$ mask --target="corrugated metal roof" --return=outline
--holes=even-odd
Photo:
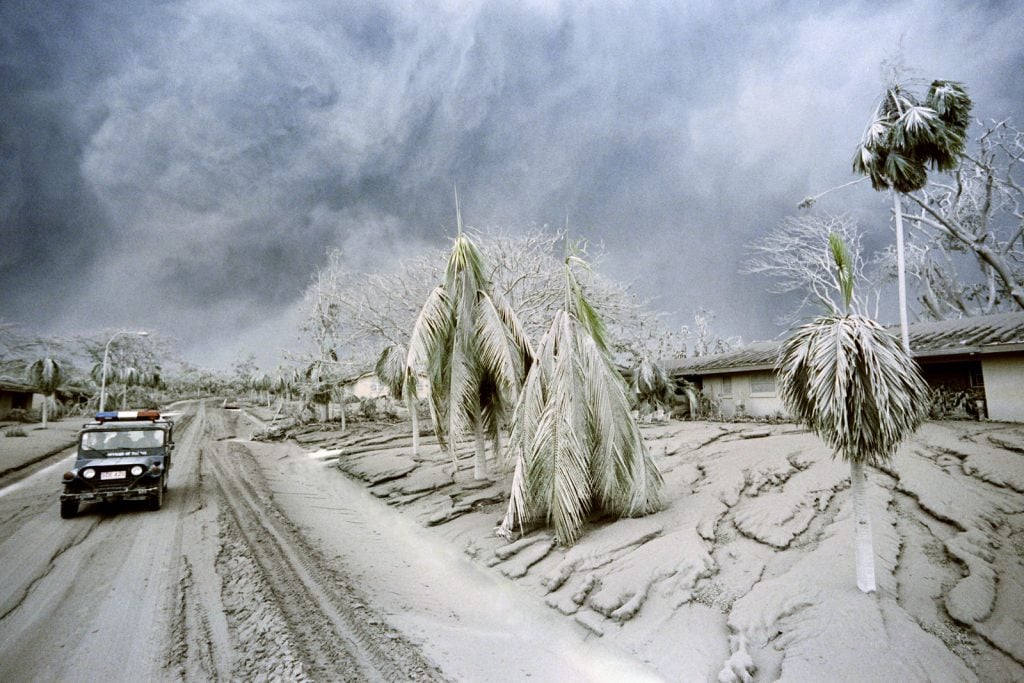
[[[994,347],[1020,345],[1024,344],[1024,312],[1015,312],[994,315],[935,322],[917,323],[910,326],[910,343],[915,355],[928,356],[943,355],[947,353],[966,353],[980,351],[998,351]]]
[[[4,378],[0,378],[0,390],[23,393],[30,393],[34,391],[32,388],[22,383],[15,382]]]
[[[756,342],[739,349],[723,353],[692,358],[676,359],[665,362],[664,366],[667,371],[676,375],[701,375],[722,372],[748,371],[773,368],[782,342]]]
[[[1024,311],[952,320],[911,324],[909,332],[912,351],[916,357],[937,357],[976,353],[989,353],[1024,351]],[[700,357],[668,360],[663,365],[673,375],[701,375],[773,369],[782,341],[754,343],[731,352]],[[888,328],[895,336],[899,336],[898,325]]]

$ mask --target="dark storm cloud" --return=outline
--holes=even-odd
[[[571,222],[580,235],[605,242],[610,254],[604,267],[685,323],[699,305],[717,310],[720,332],[752,338],[777,334],[763,282],[736,273],[746,244],[775,225],[803,196],[850,179],[849,160],[881,83],[879,65],[902,39],[906,61],[926,76],[965,80],[983,116],[1024,118],[1022,11],[1016,3],[903,3],[503,2],[269,2],[37,3],[15,0],[0,4],[0,172],[2,317],[50,329],[142,325],[180,336],[196,360],[225,361],[246,343],[258,341],[266,359],[295,337],[295,303],[329,247],[340,247],[360,267],[377,267],[427,244],[441,244],[453,229],[452,184],[458,182],[468,223],[481,226]],[[883,197],[861,188],[832,199],[828,208],[855,212],[882,244],[887,234]],[[138,295],[112,304],[126,288]]]

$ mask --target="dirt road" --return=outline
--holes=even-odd
[[[74,520],[60,520],[57,510],[60,474],[71,464],[71,451],[40,464],[36,473],[0,490],[0,656],[0,681],[242,680],[443,680],[445,676],[383,618],[354,586],[337,558],[326,559],[278,508],[254,454],[237,436],[246,437],[253,427],[237,413],[191,403],[175,418],[177,447],[164,509],[152,513],[135,504],[85,506]]]

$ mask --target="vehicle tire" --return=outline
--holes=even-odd
[[[78,500],[62,500],[60,503],[60,516],[64,519],[69,519],[75,517],[78,511],[79,505]]]
[[[163,482],[162,490],[166,492],[168,490],[169,482],[168,476],[169,476],[167,472],[165,472],[162,478]]]
[[[163,499],[163,494],[165,489],[166,477],[164,476],[157,488],[157,492],[150,497],[149,504],[149,509],[153,511],[161,510]]]

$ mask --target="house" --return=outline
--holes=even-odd
[[[4,418],[13,410],[40,410],[44,397],[28,385],[5,378],[0,378],[0,419]],[[57,389],[54,397],[66,407],[74,405],[84,405],[93,394],[92,390],[80,386],[64,385]]]
[[[912,352],[930,386],[941,389],[963,413],[1003,421],[1024,422],[1024,311],[954,320],[911,324],[909,331]],[[663,365],[672,377],[686,379],[698,386],[720,409],[723,415],[768,416],[785,412],[779,396],[774,367],[782,342],[759,342],[740,349],[722,354],[669,361]],[[898,329],[890,329],[898,337]]]
[[[374,372],[366,372],[357,376],[346,379],[342,384],[346,394],[354,396],[359,399],[376,398],[389,396],[387,387],[379,380]],[[417,392],[420,397],[427,397],[428,388],[425,376],[419,376],[417,383]]]
[[[34,391],[28,386],[5,379],[0,379],[0,419],[4,418],[13,410],[30,410],[33,406]]]

